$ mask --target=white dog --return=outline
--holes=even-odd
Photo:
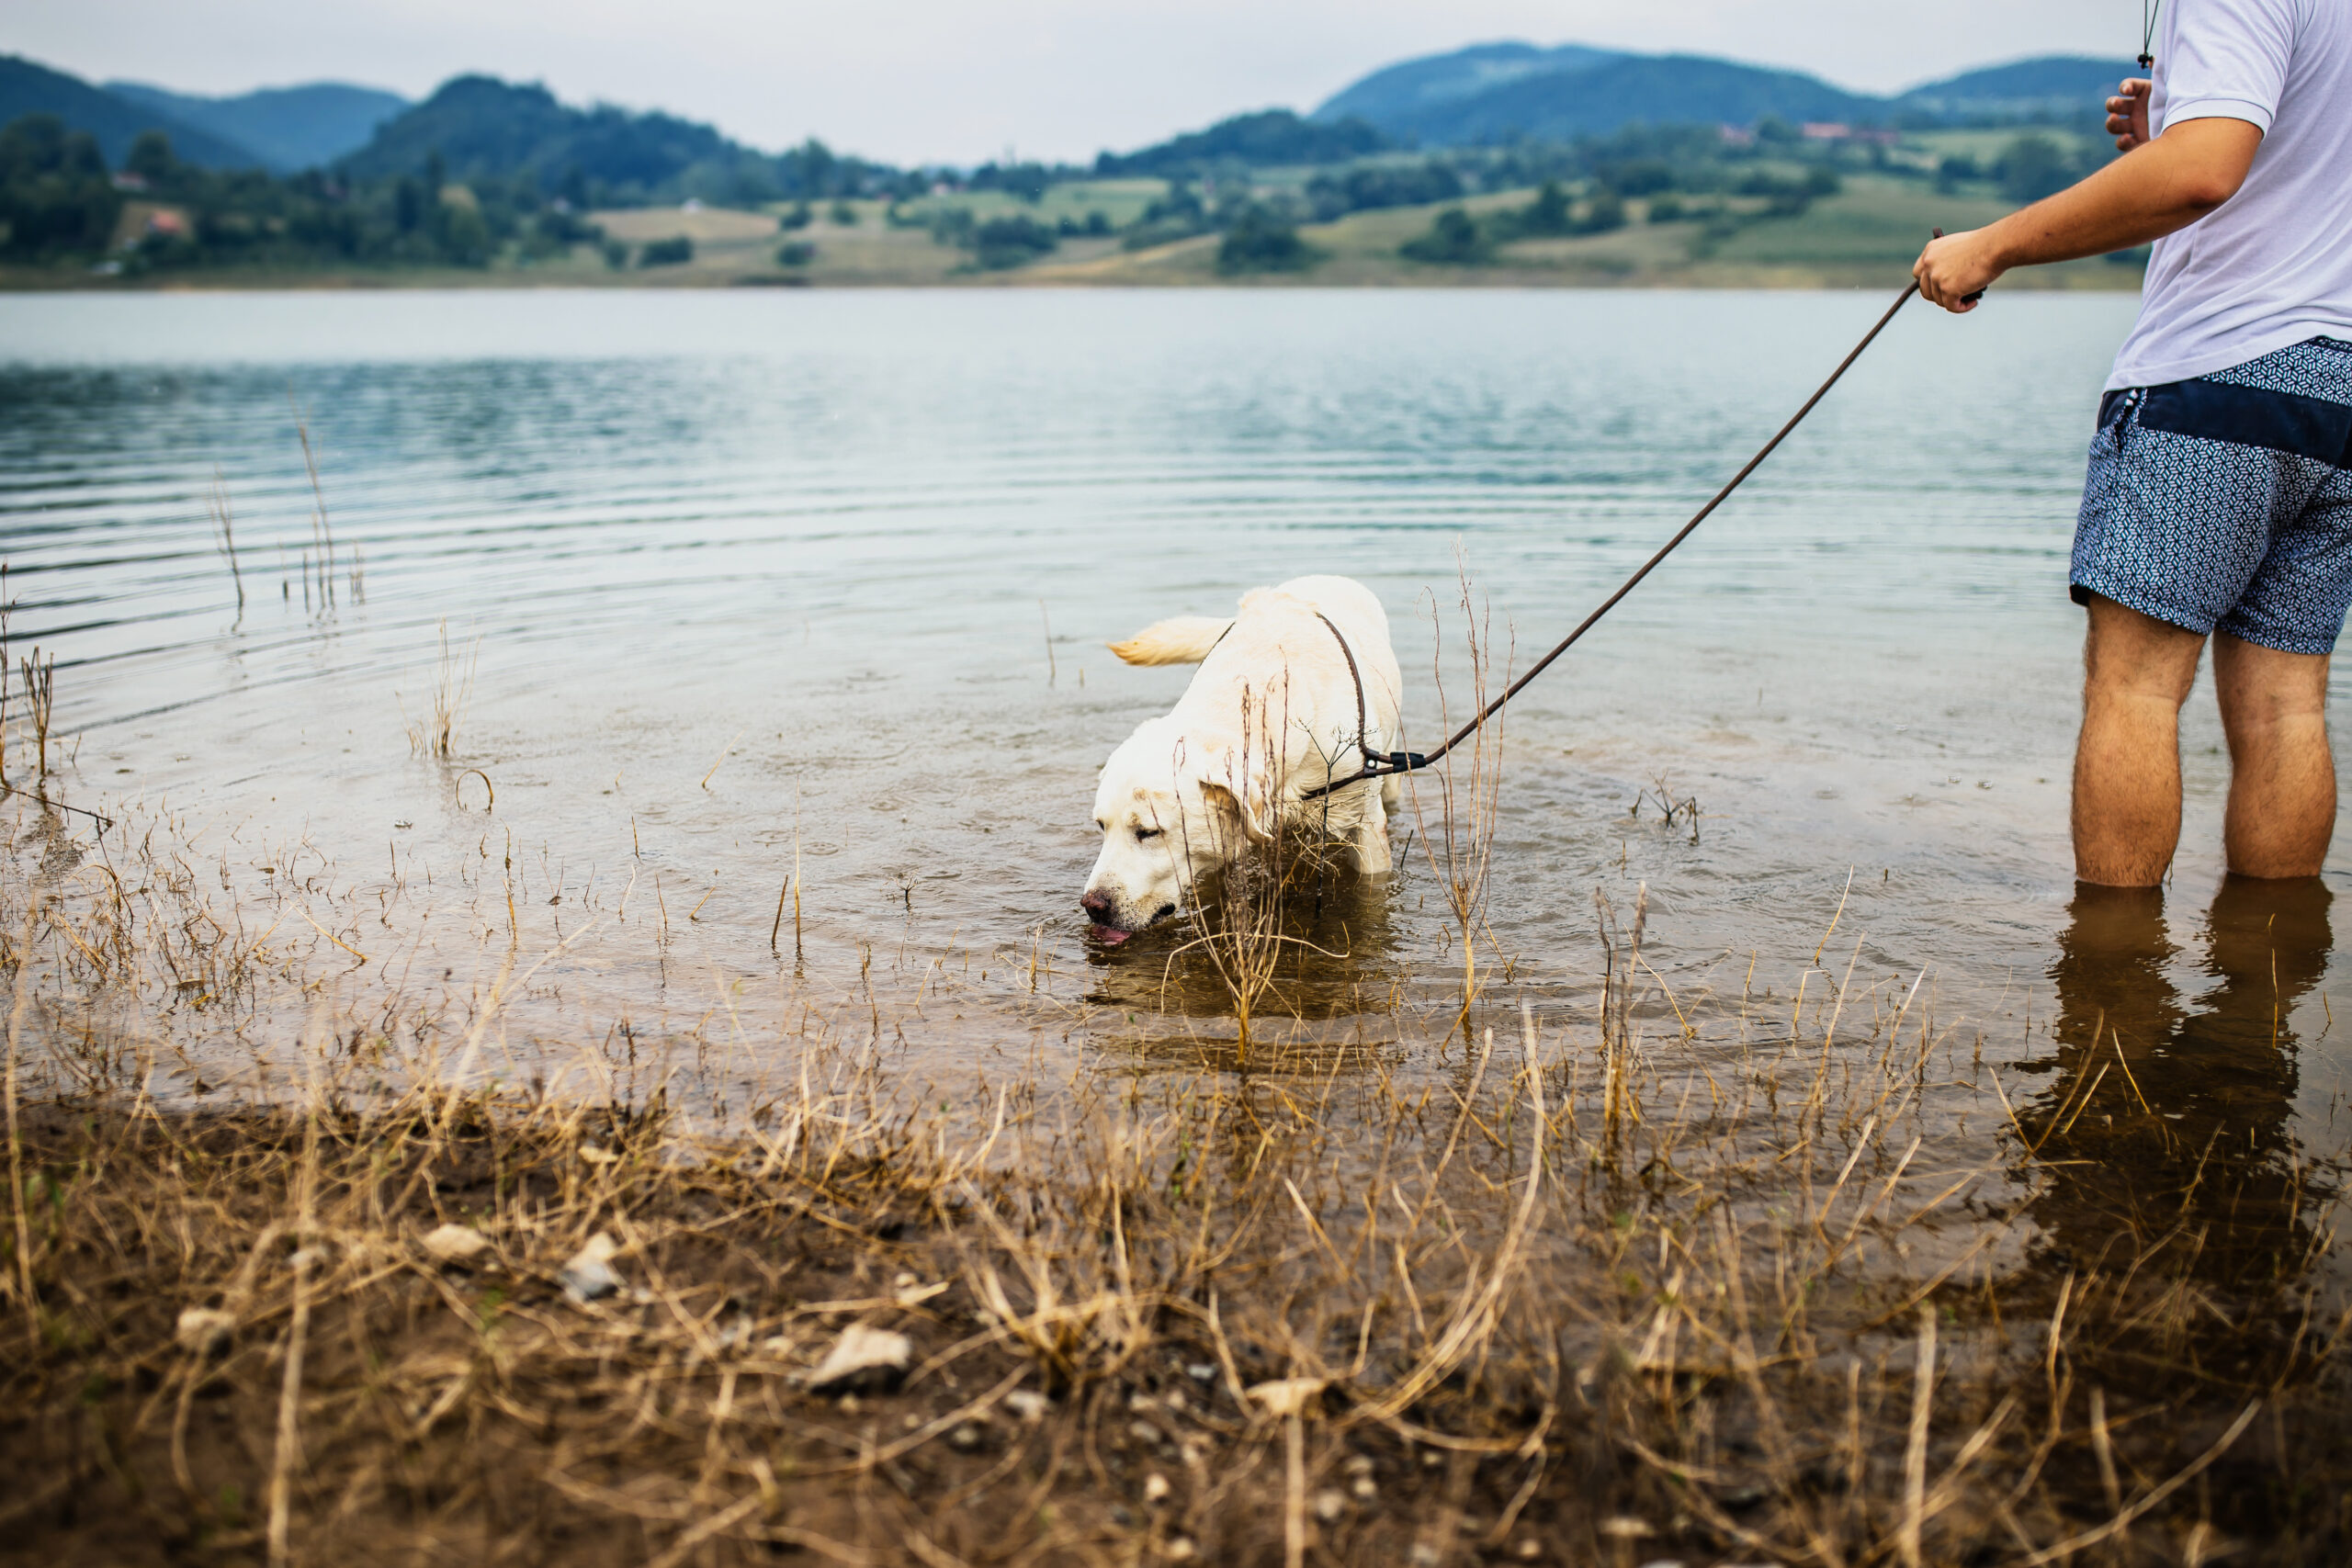
[[[1341,845],[1356,871],[1380,876],[1392,868],[1385,818],[1397,795],[1395,777],[1365,780],[1313,798],[1306,793],[1358,772],[1367,752],[1383,753],[1397,745],[1401,679],[1384,609],[1370,590],[1346,577],[1309,576],[1246,594],[1234,619],[1183,617],[1159,622],[1111,649],[1130,665],[1199,664],[1200,668],[1171,714],[1145,722],[1114,753],[1102,771],[1093,813],[1104,840],[1080,902],[1100,940],[1113,943],[1174,914],[1200,877],[1226,866],[1246,843],[1267,843],[1286,830],[1310,831]]]

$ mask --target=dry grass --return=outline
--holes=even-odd
[[[457,728],[471,698],[479,661],[480,638],[463,649],[452,651],[446,618],[436,625],[436,654],[433,683],[428,694],[430,711],[410,719],[402,708],[407,737],[413,754],[446,761],[453,756]]]
[[[2334,1169],[2214,1133],[2198,1147],[2147,1111],[2138,1084],[2073,1045],[2038,1095],[1962,1021],[1937,1019],[1935,987],[1858,984],[1833,952],[1668,984],[1642,954],[1644,911],[1606,912],[1600,1002],[1515,997],[1472,952],[1462,992],[1347,1048],[1295,1045],[1277,1026],[1316,956],[1303,874],[1243,882],[1232,933],[1204,960],[1258,1010],[1240,1054],[1107,1057],[1061,1079],[1036,1068],[942,1089],[899,1077],[875,994],[745,1048],[711,1108],[686,1077],[637,1074],[639,1037],[510,1043],[507,1021],[548,958],[494,916],[496,979],[457,1004],[416,996],[337,919],[253,926],[170,820],[91,836],[21,800],[0,863],[11,1206],[0,1322],[0,1555],[31,1561],[734,1563],[790,1551],[842,1562],[1792,1563],[2339,1562],[2352,1548],[2346,1299],[2325,1265],[2340,1207]],[[820,1394],[807,1378],[851,1325],[909,1336],[904,1374]],[[584,1302],[565,1289],[565,1265],[602,1234],[621,1289]],[[242,1070],[241,1090],[195,1111],[186,1084]],[[462,1262],[424,1243],[452,1224],[487,1242]],[[293,1006],[308,1021],[274,1043],[252,1022]]]

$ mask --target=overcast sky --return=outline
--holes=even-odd
[[[2129,0],[1981,0],[1962,9],[1872,0],[0,0],[0,48],[96,80],[125,77],[210,95],[332,77],[419,96],[466,70],[544,82],[562,98],[669,109],[772,151],[815,133],[839,148],[896,162],[973,163],[1005,152],[1062,160],[1146,143],[1243,109],[1283,105],[1305,110],[1365,72],[1398,59],[1504,38],[1712,54],[1807,70],[1848,87],[1883,92],[1975,66],[2048,52],[2086,52],[2127,60],[2139,50],[2140,10]]]

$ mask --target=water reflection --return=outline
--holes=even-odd
[[[2174,978],[2182,949],[2166,920],[2162,891],[2079,887],[2051,971],[2058,998],[2056,1077],[2018,1115],[2045,1178],[2034,1212],[2053,1264],[2088,1272],[2160,1261],[2164,1272],[2249,1290],[2290,1281],[2312,1255],[2312,1221],[2323,1197],[2292,1128],[2300,1047],[2290,1024],[2295,1003],[2324,978],[2332,951],[2331,895],[2320,879],[2272,881],[2228,877],[2205,914],[2196,970],[2216,982],[2200,995],[2185,996]]]

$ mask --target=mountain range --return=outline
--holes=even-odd
[[[133,82],[109,81],[103,89],[157,118],[200,130],[249,152],[253,161],[281,174],[326,164],[368,144],[379,126],[412,107],[407,99],[388,91],[342,83],[317,83],[282,88],[262,89],[233,96],[206,97]]]
[[[2079,56],[2045,57],[1964,73],[1886,97],[1853,92],[1804,73],[1690,55],[1643,55],[1582,46],[1495,42],[1396,62],[1353,82],[1303,118],[1283,108],[1246,114],[1127,154],[1104,153],[1095,166],[1103,173],[1164,174],[1227,160],[1249,164],[1340,163],[1384,147],[1443,147],[1605,135],[1633,123],[1822,121],[1904,126],[2091,119],[2126,65]],[[727,201],[765,191],[823,191],[854,168],[815,143],[772,159],[706,125],[667,114],[565,107],[542,86],[459,75],[418,105],[388,91],[340,83],[317,83],[213,98],[128,81],[99,85],[18,57],[0,56],[0,125],[27,113],[48,113],[95,137],[108,164],[119,166],[141,130],[164,130],[183,161],[216,168],[265,167],[280,173],[334,165],[361,178],[419,172],[436,153],[451,177],[536,171],[549,187],[574,170],[616,197],[681,190]]]
[[[1363,120],[1402,146],[1474,145],[1515,140],[1562,141],[1584,134],[1607,134],[1629,123],[1709,122],[1747,125],[1765,118],[1907,126],[2030,120],[2082,121],[2098,117],[2103,98],[2132,68],[2128,62],[2079,56],[2041,57],[1964,73],[1888,96],[1855,93],[1799,72],[1690,55],[1641,55],[1569,45],[1549,49],[1502,41],[1408,61],[1372,73],[1332,96],[1308,116],[1320,123]]]
[[[119,165],[138,134],[154,129],[169,136],[175,154],[187,162],[212,168],[265,167],[282,174],[326,164],[369,141],[379,124],[409,107],[407,100],[386,91],[335,83],[322,83],[210,98],[134,83],[115,82],[100,86],[20,57],[0,55],[0,125],[29,113],[53,113],[70,128],[93,134],[109,165]]]

